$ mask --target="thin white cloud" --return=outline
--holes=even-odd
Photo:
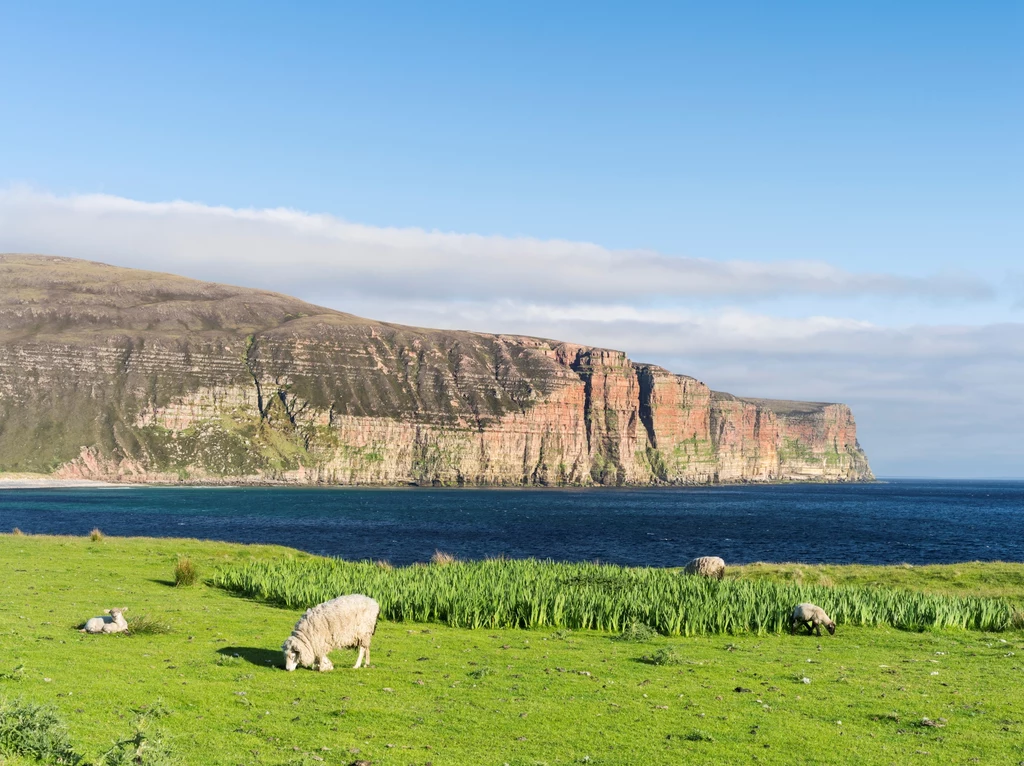
[[[971,278],[939,276],[921,278],[875,273],[853,273],[819,261],[758,262],[750,260],[716,261],[643,251],[610,250],[592,243],[425,231],[421,229],[372,227],[288,209],[238,209],[185,202],[149,203],[108,195],[57,196],[14,187],[0,193],[0,250],[45,252],[100,260],[121,265],[172,270],[199,278],[257,286],[303,295],[315,290],[410,298],[456,299],[461,298],[571,302],[722,297],[741,298],[807,295],[832,297],[883,296],[981,300],[993,295],[987,284]]]

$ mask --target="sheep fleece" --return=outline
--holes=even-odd
[[[685,567],[684,572],[687,574],[695,574],[707,577],[721,580],[724,576],[726,564],[722,558],[713,556],[703,556],[691,560]]]
[[[304,644],[314,658],[325,657],[333,649],[369,646],[371,637],[374,633],[380,609],[378,602],[371,598],[360,594],[353,594],[339,597],[312,607],[305,612],[296,624],[291,637]]]

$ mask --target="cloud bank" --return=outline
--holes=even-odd
[[[1024,396],[1024,324],[1010,322],[984,325],[914,324],[901,326],[823,311],[794,316],[765,306],[787,308],[810,299],[819,307],[847,306],[855,315],[857,301],[977,301],[991,299],[992,289],[979,279],[851,272],[822,262],[737,260],[721,262],[642,251],[612,250],[588,243],[373,227],[287,209],[245,210],[183,202],[148,203],[107,195],[56,196],[25,189],[0,190],[0,251],[56,254],[278,291],[355,314],[414,325],[535,335],[622,349],[638,360],[657,363],[737,394],[847,402],[855,409],[861,439],[879,475],[976,476],[1024,476]]]
[[[590,301],[729,297],[737,299],[799,295],[830,296],[916,296],[930,298],[983,299],[991,296],[991,289],[980,281],[958,277],[913,278],[887,274],[853,273],[819,261],[786,261],[765,263],[746,259],[722,262],[643,251],[610,250],[591,243],[436,232],[412,228],[382,228],[350,223],[328,215],[315,215],[287,209],[237,209],[184,202],[148,203],[107,195],[57,196],[19,189],[0,192],[0,229],[6,249],[68,253],[142,267],[164,261],[209,279],[232,282],[244,275],[249,285],[261,282],[261,273],[278,290],[299,294],[314,290],[411,297],[579,301]]]

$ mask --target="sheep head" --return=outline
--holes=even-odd
[[[834,635],[835,631],[835,622],[830,620],[824,624],[830,635]]]
[[[285,670],[290,672],[295,670],[300,664],[306,666],[312,666],[314,659],[312,653],[303,641],[298,640],[294,635],[287,639],[282,647],[284,654]]]

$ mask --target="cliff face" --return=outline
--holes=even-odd
[[[0,256],[0,471],[43,471],[62,477],[144,482],[276,482],[344,484],[599,485],[695,484],[797,480],[856,481],[872,478],[846,405],[743,399],[713,391],[697,380],[629,360],[622,352],[524,337],[420,329],[370,321],[275,294],[74,260],[34,256]]]

